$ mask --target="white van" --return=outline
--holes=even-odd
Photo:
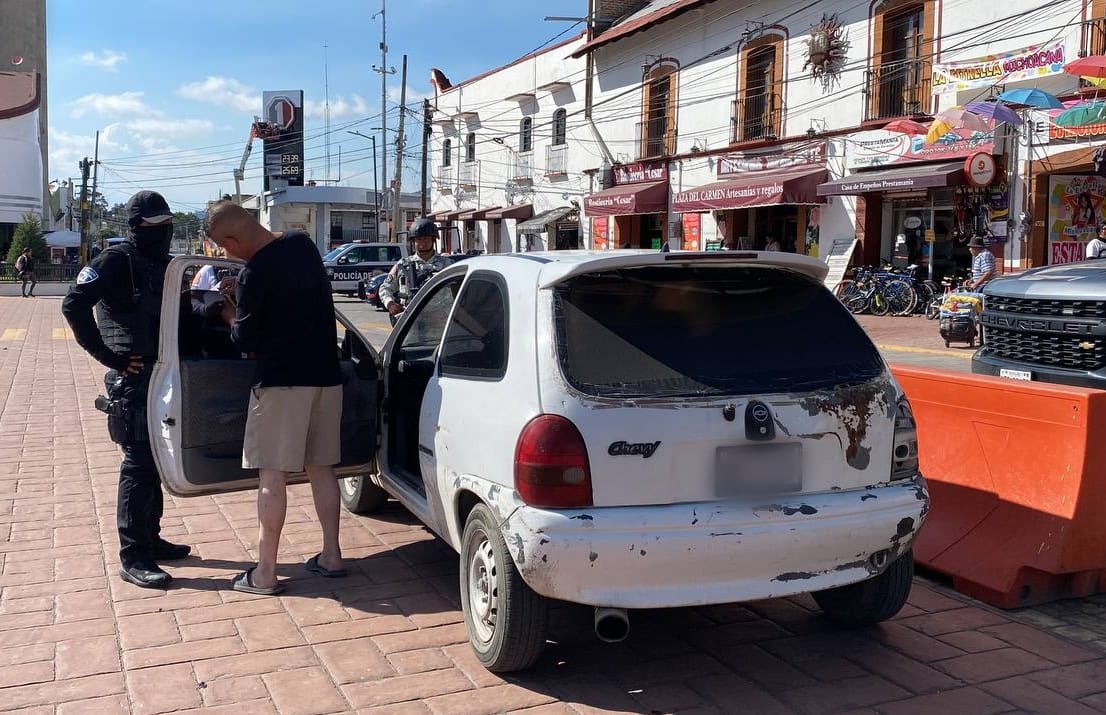
[[[323,256],[323,261],[334,292],[355,293],[359,281],[366,280],[379,273],[389,271],[396,262],[409,254],[406,243],[370,242],[372,243],[352,243],[341,245]]]

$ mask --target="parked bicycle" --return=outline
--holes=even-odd
[[[865,266],[855,268],[854,278],[841,281],[835,289],[835,294],[852,314],[870,313],[877,316],[888,315],[902,316],[910,314],[914,309],[918,299],[918,294],[910,282],[895,274],[877,272],[874,268]]]

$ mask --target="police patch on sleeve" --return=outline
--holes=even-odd
[[[94,281],[98,279],[99,275],[96,270],[89,266],[84,266],[77,276],[76,283],[78,285],[86,284]]]

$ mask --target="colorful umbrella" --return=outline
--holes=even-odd
[[[918,135],[926,135],[929,127],[916,121],[908,119],[897,119],[890,122],[883,127],[884,130],[906,134],[911,136]]]
[[[1080,79],[1097,88],[1106,88],[1106,78],[1092,77],[1084,76]]]
[[[1018,88],[1009,90],[998,95],[998,99],[1009,104],[1021,105],[1045,109],[1061,108],[1064,106],[1058,98],[1051,94],[1037,88]]]
[[[1102,55],[1093,55],[1080,58],[1064,65],[1064,73],[1086,77],[1101,78],[1106,78],[1106,56]]]
[[[949,133],[953,131],[952,125],[939,118],[932,122],[927,132],[925,140],[925,144],[933,144]]]
[[[958,105],[942,111],[936,115],[936,120],[942,120],[954,129],[966,129],[970,131],[976,131],[987,132],[991,128],[985,120],[976,114],[970,111],[966,108]]]
[[[971,102],[965,105],[965,109],[975,115],[989,119],[997,123],[1002,122],[1015,125],[1020,125],[1023,121],[1015,112],[1005,105],[1000,102],[989,101],[985,102]]]
[[[1106,123],[1106,102],[1096,102],[1087,104],[1078,105],[1061,113],[1054,121],[1057,126],[1070,127],[1076,127]]]

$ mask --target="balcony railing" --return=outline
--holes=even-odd
[[[638,159],[647,159],[667,156],[674,153],[676,140],[676,127],[668,125],[667,117],[636,123],[636,130],[639,141],[639,154]]]
[[[779,137],[782,125],[782,100],[778,92],[770,92],[749,95],[733,101],[731,114],[733,127],[730,143],[735,143],[762,140],[773,140]]]
[[[510,168],[512,173],[509,178],[516,182],[523,183],[528,183],[533,181],[533,156],[530,152],[525,154],[513,154]]]
[[[866,72],[865,91],[867,97],[866,120],[879,120],[910,116],[926,115],[930,113],[932,104],[931,87],[931,63],[927,60],[903,60],[905,61],[882,62],[873,69]]]
[[[567,174],[567,146],[563,144],[559,145],[546,146],[546,164],[545,172],[546,176],[562,176]]]
[[[454,179],[455,174],[453,165],[445,166],[443,165],[438,167],[436,183],[438,190],[445,192],[451,192],[455,184]]]
[[[467,190],[473,190],[477,188],[479,177],[479,161],[473,161],[471,162],[462,162],[458,167],[458,174],[457,185],[461,188]]]
[[[1082,56],[1106,54],[1106,18],[1097,18],[1083,22],[1081,53]]]

